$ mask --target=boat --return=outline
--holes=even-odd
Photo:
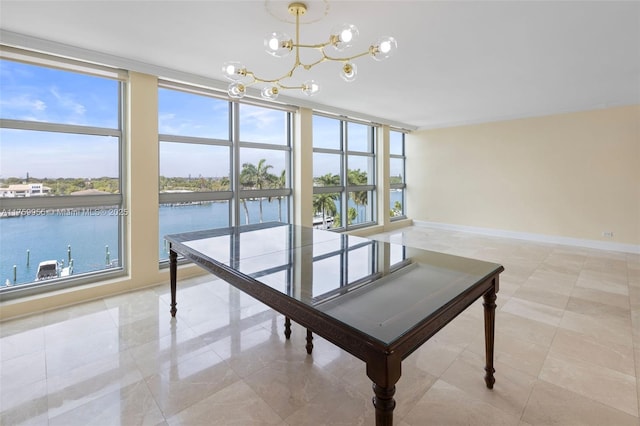
[[[70,276],[73,272],[73,264],[71,261],[68,267],[64,267],[64,261],[51,260],[47,260],[39,263],[36,275],[35,281],[40,281],[62,277]]]

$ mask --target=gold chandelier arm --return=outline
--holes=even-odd
[[[261,78],[257,76],[252,72],[247,70],[245,75],[252,76],[253,81],[245,84],[245,86],[249,86],[256,83],[274,83],[279,84],[279,80],[287,78],[291,78],[296,68],[302,65],[297,59],[296,62],[291,68],[288,72],[281,76],[273,79],[267,79]]]
[[[344,62],[351,61],[358,58],[362,57],[366,55],[371,54],[371,49],[353,56],[342,58],[336,58],[328,56],[324,51],[322,52],[325,59],[331,61]]]

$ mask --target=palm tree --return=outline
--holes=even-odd
[[[323,220],[323,229],[327,229],[326,216],[328,214],[334,216],[337,214],[337,210],[335,202],[339,197],[339,193],[322,193],[320,194],[315,194],[313,197],[313,207],[315,212],[321,212]]]
[[[243,187],[261,190],[268,186],[277,179],[273,174],[269,173],[269,170],[274,167],[266,163],[267,159],[260,159],[257,166],[251,163],[244,163],[240,175],[240,181]],[[263,212],[262,199],[260,196],[259,201],[259,223],[263,222]],[[246,199],[242,199],[246,217],[246,223],[249,223],[248,209],[246,205]]]
[[[353,170],[349,169],[347,177],[350,185],[367,185],[367,173],[362,171],[359,169]],[[368,204],[368,195],[367,191],[355,191],[350,194],[351,199],[353,200],[357,207]],[[357,211],[355,215],[351,220],[355,220],[357,216]]]
[[[276,181],[277,188],[285,188],[286,182],[286,171],[284,170],[283,169],[279,177]],[[278,219],[281,223],[282,221],[282,213],[281,206],[282,198],[280,195],[278,198]]]
[[[326,229],[327,227],[326,219],[327,213],[332,216],[336,216],[338,212],[336,207],[335,200],[339,199],[339,193],[322,193],[320,194],[315,194],[313,198],[313,204],[314,212],[318,213],[322,213],[323,221],[323,228]],[[328,173],[326,174],[315,178],[316,182],[321,186],[327,187],[340,185],[340,175]]]

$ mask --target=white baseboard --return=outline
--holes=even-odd
[[[595,249],[628,253],[640,254],[640,245],[610,242],[549,235],[502,230],[489,228],[476,227],[425,221],[415,220],[413,225],[446,230],[466,232],[491,236],[539,242],[545,243],[556,244]]]

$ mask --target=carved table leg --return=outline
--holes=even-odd
[[[313,341],[313,337],[312,332],[308,329],[307,328],[306,341],[307,342],[305,347],[308,354],[311,354],[314,346],[312,342]]]
[[[393,413],[396,403],[393,397],[395,393],[395,384],[388,388],[380,386],[374,383],[373,385],[374,395],[373,402],[375,409],[376,426],[393,426]]]
[[[486,355],[485,380],[487,388],[492,389],[495,382],[494,374],[495,370],[493,366],[494,352],[495,317],[496,297],[495,288],[493,288],[483,295],[484,303],[485,339],[485,351]]]
[[[177,310],[176,306],[177,304],[176,300],[177,262],[177,253],[170,249],[169,255],[170,271],[170,277],[171,299],[171,307],[170,312],[172,317],[175,317]]]
[[[291,333],[291,321],[289,317],[285,317],[285,330],[284,332],[286,339],[290,339]]]

